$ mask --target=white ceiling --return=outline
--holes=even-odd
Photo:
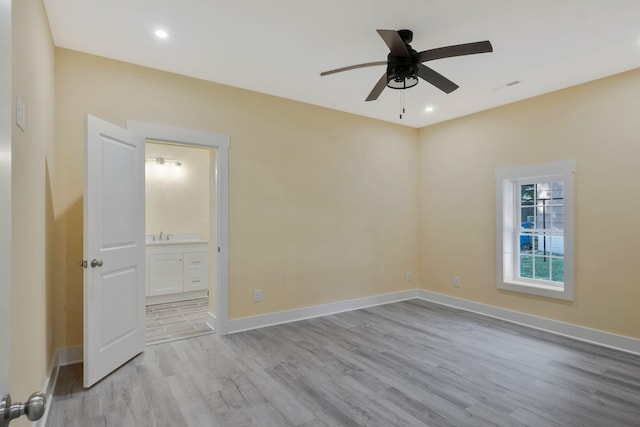
[[[58,46],[295,100],[414,127],[420,127],[640,67],[640,0],[393,0],[326,0],[313,2],[294,0],[44,0],[55,42]],[[411,29],[415,33],[412,47],[418,51],[449,45],[485,40],[492,41],[495,52],[433,61],[428,65],[461,86],[449,96],[423,81],[415,87],[404,91],[386,89],[376,102],[364,102],[370,90],[385,71],[385,66],[367,68],[321,77],[319,72],[354,64],[386,60],[388,49],[375,29]],[[169,39],[159,40],[153,34],[158,27],[169,32]],[[406,113],[400,121],[401,91],[405,96]],[[426,106],[434,106],[434,112],[425,113]],[[516,80],[521,84],[506,86]]]

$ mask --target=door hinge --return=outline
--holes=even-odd
[[[88,268],[88,261],[86,260],[82,260],[79,262],[79,266],[82,268]]]

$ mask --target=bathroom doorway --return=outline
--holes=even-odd
[[[215,291],[215,274],[209,275],[210,268],[214,270],[209,251],[210,246],[217,247],[215,228],[210,225],[210,218],[216,218],[215,175],[216,149],[148,140],[145,145],[145,184],[146,290],[146,344],[150,345],[214,333],[215,326],[209,315],[209,294]]]
[[[208,323],[218,335],[226,335],[228,330],[228,303],[229,261],[228,250],[229,233],[228,226],[229,216],[228,212],[229,194],[228,184],[229,152],[230,137],[225,134],[136,121],[127,120],[127,129],[133,133],[144,136],[146,140],[184,146],[198,147],[208,149],[210,154],[209,173],[210,204],[215,202],[215,206],[209,209],[208,273],[209,283],[208,310]]]

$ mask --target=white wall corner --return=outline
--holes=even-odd
[[[585,342],[633,354],[640,355],[640,339],[633,338],[550,319],[497,307],[439,293],[423,290],[417,290],[417,297],[423,300],[499,319],[513,323],[552,333]]]

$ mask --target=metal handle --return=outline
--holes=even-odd
[[[99,267],[103,266],[103,261],[101,260],[96,259],[92,259],[91,263],[90,264],[92,268]]]
[[[12,404],[11,398],[10,394],[5,395],[0,403],[0,427],[8,427],[10,422],[14,419],[26,414],[27,418],[31,421],[37,421],[44,415],[46,404],[46,399],[44,393],[40,392],[34,392],[29,398],[25,404],[19,402]]]

